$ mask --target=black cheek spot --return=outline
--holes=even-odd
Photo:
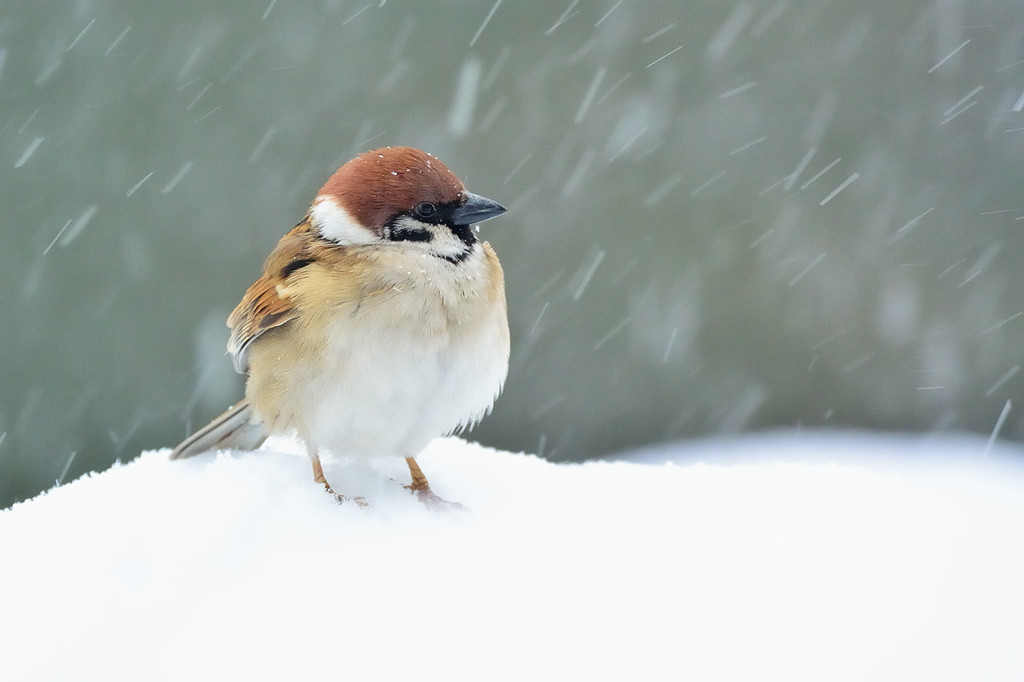
[[[402,228],[398,227],[390,229],[389,240],[395,241],[431,242],[432,238],[431,233],[427,230]]]

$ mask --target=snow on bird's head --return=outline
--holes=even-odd
[[[459,201],[465,190],[463,183],[443,162],[426,152],[410,147],[385,147],[360,154],[339,168],[327,181],[318,193],[318,197],[331,196],[359,223],[369,228],[379,228],[394,215],[411,210],[419,202],[447,203]]]

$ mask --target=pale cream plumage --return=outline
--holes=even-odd
[[[318,455],[325,451],[358,457],[405,456],[413,476],[412,488],[428,499],[436,499],[413,458],[430,440],[476,422],[491,408],[507,373],[509,341],[502,269],[490,245],[476,240],[471,224],[505,212],[500,205],[466,191],[460,180],[437,159],[416,149],[397,147],[366,152],[344,165],[322,188],[305,219],[281,239],[264,264],[263,272],[228,318],[231,334],[228,347],[238,371],[247,372],[246,399],[178,446],[171,457],[187,457],[211,449],[257,447],[269,433],[295,432],[306,443],[316,479],[327,486]]]

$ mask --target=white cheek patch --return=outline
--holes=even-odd
[[[361,225],[331,196],[322,195],[316,198],[311,210],[312,223],[323,237],[341,245],[367,244],[379,241],[377,235],[371,230]]]

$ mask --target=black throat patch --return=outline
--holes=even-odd
[[[453,264],[459,264],[466,260],[474,248],[468,245],[465,249],[455,254],[449,254],[445,255],[437,254],[433,254],[438,257]]]
[[[471,225],[458,225],[448,224],[448,226],[451,231],[467,248],[467,250],[477,242],[475,234]]]

